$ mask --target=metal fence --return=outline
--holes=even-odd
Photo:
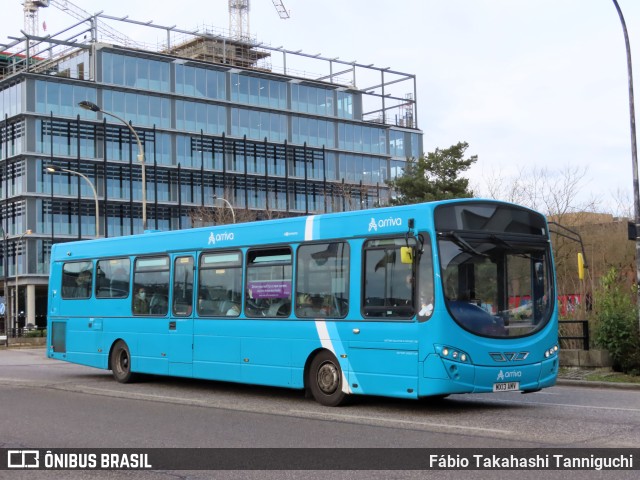
[[[6,332],[10,338],[15,338],[27,336],[46,336],[46,329],[47,319],[46,315],[37,315],[35,319],[36,324],[26,323],[25,315],[20,315],[18,319],[18,326],[12,326],[7,330],[5,327],[5,318],[0,315],[0,335],[4,336]]]
[[[589,350],[590,337],[589,336],[589,325],[587,320],[559,320],[559,339],[561,348],[576,349],[580,344],[583,350]]]

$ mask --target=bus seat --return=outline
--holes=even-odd
[[[202,315],[214,315],[219,313],[218,306],[218,302],[213,300],[202,300],[202,298],[199,302],[199,313]]]
[[[290,313],[290,302],[291,301],[287,300],[276,302],[269,306],[269,308],[267,312],[267,316],[273,317],[278,316],[288,316]]]
[[[166,297],[162,294],[154,293],[151,298],[149,305],[149,313],[154,314],[166,314],[167,312],[168,302]]]

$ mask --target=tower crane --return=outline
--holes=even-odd
[[[24,18],[24,29],[27,34],[35,36],[39,36],[39,8],[49,6],[49,0],[24,0],[23,4]]]
[[[237,40],[249,41],[250,24],[249,20],[250,0],[228,0],[229,12],[229,29],[231,37]],[[287,19],[291,17],[281,0],[272,0],[272,2],[281,19]]]
[[[282,1],[280,0],[271,0],[274,5],[281,19],[286,19],[290,18],[290,14],[289,13],[286,9]]]
[[[30,35],[39,36],[39,27],[38,12],[40,8],[48,7],[51,5],[79,20],[85,20],[92,15],[68,0],[23,0],[25,24],[25,32]],[[133,45],[136,43],[122,33],[114,29],[98,18],[97,23],[100,31],[104,36],[109,38],[122,45]]]

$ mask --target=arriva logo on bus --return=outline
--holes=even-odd
[[[234,233],[232,232],[226,232],[215,234],[211,232],[208,239],[208,245],[214,245],[218,242],[225,241],[229,241],[234,240]]]
[[[523,372],[519,371],[508,371],[504,372],[500,370],[497,376],[497,381],[502,381],[508,379],[517,378],[521,378]]]
[[[392,227],[402,226],[402,218],[398,217],[395,218],[391,217],[385,219],[381,219],[377,220],[372,217],[369,223],[368,231],[370,232],[373,230],[377,232],[379,227],[380,229]]]

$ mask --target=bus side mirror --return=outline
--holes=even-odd
[[[582,253],[578,253],[578,276],[579,280],[584,280],[584,270],[585,268],[584,257]]]
[[[413,252],[413,247],[401,247],[401,263],[404,264],[412,264],[414,255]]]

